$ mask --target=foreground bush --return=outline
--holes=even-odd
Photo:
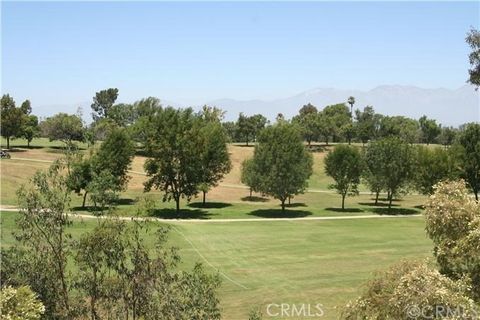
[[[1,318],[5,320],[34,320],[39,319],[46,309],[37,298],[34,292],[32,292],[30,288],[24,286],[16,288],[9,286],[2,288],[0,295],[0,310]]]
[[[454,319],[477,319],[476,307],[472,299],[468,297],[470,287],[465,282],[452,280],[431,268],[426,263],[404,261],[377,275],[373,280],[369,282],[363,294],[357,299],[348,304],[342,314],[342,319],[352,320],[357,319],[422,319],[426,318],[431,319],[443,318]],[[448,312],[451,317],[446,317]]]

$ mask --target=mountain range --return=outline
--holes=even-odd
[[[260,113],[270,120],[274,120],[278,113],[282,113],[287,119],[293,117],[304,104],[311,103],[320,110],[325,106],[337,103],[346,102],[349,96],[354,96],[356,100],[354,107],[362,109],[368,105],[373,106],[376,112],[387,115],[401,115],[417,119],[423,115],[436,119],[440,124],[456,126],[467,122],[480,121],[480,91],[475,91],[474,87],[467,84],[457,89],[448,89],[444,88],[426,89],[413,86],[395,85],[382,85],[367,91],[329,88],[318,88],[302,92],[294,96],[270,100],[249,100],[219,99],[211,101],[200,101],[192,107],[198,109],[205,104],[218,107],[226,111],[226,120],[236,120],[240,112],[250,115]],[[86,123],[91,122],[90,115],[90,102],[85,102],[72,105],[54,105],[35,108],[40,116],[49,116],[61,111],[71,113],[76,112],[78,106],[82,107]],[[176,102],[162,99],[162,104],[177,107],[182,106]]]

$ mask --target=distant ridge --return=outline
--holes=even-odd
[[[321,109],[327,105],[346,101],[349,96],[354,96],[356,100],[355,108],[362,108],[368,105],[372,105],[378,113],[389,115],[402,115],[417,119],[425,114],[430,118],[435,119],[444,125],[452,125],[456,126],[467,122],[480,121],[480,91],[475,91],[473,86],[467,84],[457,89],[440,88],[428,89],[405,85],[381,85],[367,91],[330,88],[316,88],[302,92],[293,96],[271,100],[263,100],[257,99],[249,100],[219,99],[205,102],[201,101],[192,106],[198,110],[204,104],[216,106],[226,111],[226,120],[236,120],[240,112],[250,115],[257,113],[261,113],[273,121],[278,113],[283,113],[288,119],[296,114],[302,105],[311,103]],[[90,102],[81,102],[67,105],[34,106],[34,112],[42,117],[49,116],[58,112],[75,113],[80,106],[83,111],[83,118],[87,123],[91,122]],[[163,105],[168,105],[179,108],[182,105],[173,101],[165,100],[160,97]],[[134,101],[119,101],[129,103]]]

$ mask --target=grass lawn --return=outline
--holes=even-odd
[[[264,313],[269,303],[301,303],[322,304],[325,312],[323,319],[336,319],[339,311],[334,307],[343,305],[358,294],[362,284],[373,276],[371,274],[405,258],[415,258],[422,259],[431,256],[432,243],[426,237],[424,230],[424,219],[420,217],[405,217],[407,218],[307,221],[246,222],[206,223],[172,222],[173,228],[170,235],[170,243],[179,248],[183,261],[180,268],[191,268],[195,262],[203,262],[213,272],[220,272],[223,280],[220,292],[223,319],[246,319],[250,308],[259,307]],[[13,221],[16,213],[4,212],[2,216],[2,247],[9,246],[14,242],[10,232],[15,228]],[[76,221],[70,229],[75,238],[96,224],[95,220],[86,220],[82,222]]]

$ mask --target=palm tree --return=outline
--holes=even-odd
[[[351,112],[352,122],[353,120],[353,106],[355,103],[355,98],[352,96],[350,96],[347,101],[351,108]]]

